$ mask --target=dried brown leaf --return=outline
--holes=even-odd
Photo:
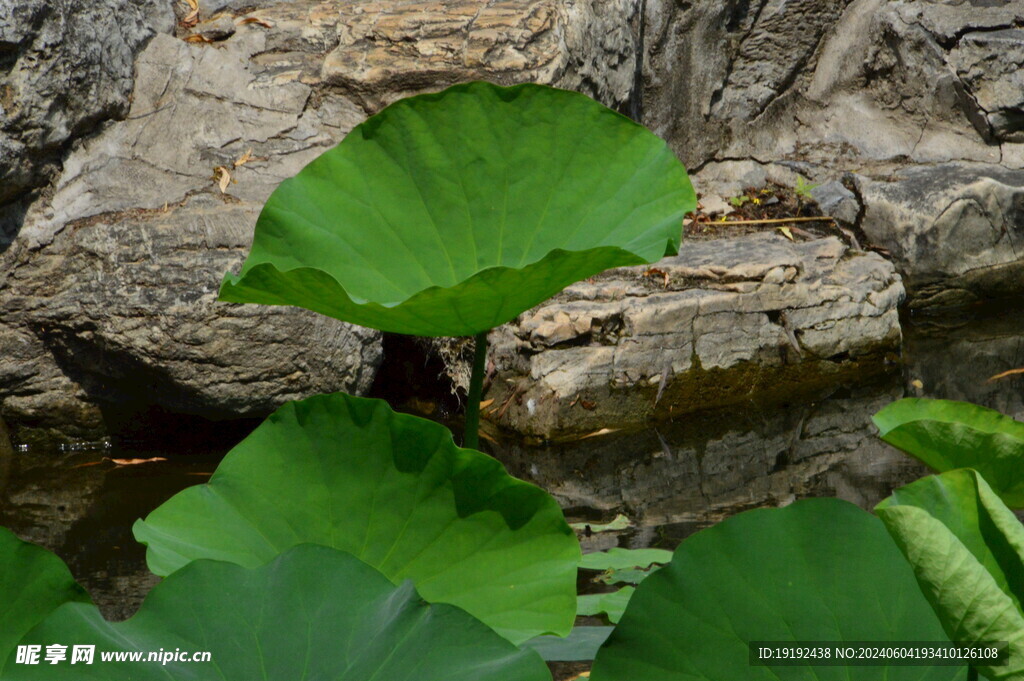
[[[249,148],[242,156],[233,162],[234,167],[237,168],[252,160],[253,160],[252,152],[252,148]]]
[[[256,17],[247,17],[239,22],[239,25],[252,24],[256,24],[265,28],[273,28],[273,24],[267,20]]]
[[[168,461],[163,457],[152,457],[150,458],[110,458],[111,461],[120,466],[138,465],[147,463]]]
[[[990,382],[1011,376],[1024,374],[1024,368],[1017,368],[1006,371],[1000,373],[993,376],[988,379],[988,382]]]
[[[231,175],[227,168],[223,166],[217,166],[214,170],[217,175],[218,186],[222,194],[226,194],[228,186],[231,182]]]
[[[200,34],[195,34],[184,37],[184,41],[190,43],[212,43],[213,41],[204,35]]]
[[[195,26],[198,22],[199,9],[198,0],[185,0],[186,4],[190,7],[191,12],[184,17],[181,21],[181,25],[188,28]]]
[[[606,428],[603,428],[579,437],[578,440],[582,440],[594,437],[597,437],[613,433],[618,431],[619,429]]]

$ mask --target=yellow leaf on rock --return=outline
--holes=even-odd
[[[787,238],[791,241],[795,241],[793,234],[789,227],[782,226],[778,228],[781,233]]]
[[[214,169],[219,178],[217,183],[222,194],[227,194],[227,189],[231,181],[231,175],[227,168],[223,166],[219,166]]]
[[[267,20],[256,17],[247,17],[238,23],[241,25],[250,24],[256,24],[265,28],[273,28],[273,24]]]
[[[198,0],[184,0],[189,5],[191,12],[182,19],[181,24],[187,27],[191,27],[198,23],[198,19],[199,9]]]
[[[234,167],[237,168],[243,165],[253,159],[252,152],[252,148],[249,148],[241,157],[233,162]]]

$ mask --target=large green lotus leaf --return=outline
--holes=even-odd
[[[219,561],[196,561],[155,586],[134,618],[121,623],[107,623],[94,606],[76,603],[62,606],[21,641],[27,645],[95,645],[94,663],[71,663],[70,659],[56,664],[20,665],[9,659],[3,678],[8,680],[197,681],[371,681],[551,681],[546,665],[535,652],[520,650],[459,608],[443,604],[429,605],[420,599],[409,581],[397,587],[371,567],[351,555],[321,546],[305,545],[291,549],[268,564],[251,570]],[[102,653],[162,651],[210,652],[210,662],[101,662]]]
[[[75,582],[63,561],[47,550],[21,540],[5,528],[0,527],[0,663],[4,660],[22,636],[60,605],[70,601],[90,603],[90,599],[84,590]]]
[[[397,583],[410,578],[427,601],[457,604],[516,643],[542,633],[568,634],[574,619],[576,572],[581,550],[556,501],[541,489],[508,475],[500,462],[480,452],[456,447],[448,430],[434,422],[393,412],[385,402],[334,393],[284,405],[225,457],[208,484],[187,488],[135,524],[135,538],[148,545],[149,569],[163,576],[198,558],[211,558],[253,567],[296,544],[317,543],[353,553]]]
[[[221,291],[221,300],[301,306],[349,322],[393,332],[427,336],[473,335],[502,324],[570,284],[608,268],[652,262],[678,249],[683,214],[695,208],[695,195],[684,168],[662,140],[638,124],[580,94],[531,84],[506,88],[477,81],[396,102],[354,129],[344,140],[276,189],[259,217],[250,254],[238,276],[226,275]]]
[[[882,439],[916,458],[940,473],[960,468],[972,468],[978,471],[1010,507],[1024,509],[1024,424],[996,411],[968,403],[955,401],[908,398],[890,404],[873,417]]]
[[[991,679],[1024,680],[1024,615],[1021,605],[1024,600],[1024,527],[978,473],[969,469],[961,469],[922,479],[900,489],[877,506],[876,510],[911,565],[925,595],[933,607],[950,639],[957,642],[1009,641],[1010,660],[1006,666],[978,666],[979,670]]]
[[[912,572],[877,517],[838,499],[810,499],[779,509],[764,509],[745,512],[685,539],[670,562],[638,586],[618,626],[598,653],[591,676],[592,681],[635,681],[639,679],[731,681],[756,679],[943,680],[964,676],[962,667],[750,666],[748,644],[753,641],[803,642],[818,641],[947,641],[933,612],[919,590]]]

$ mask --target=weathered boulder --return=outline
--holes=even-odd
[[[987,298],[1009,297],[1024,290],[1024,170],[1010,170],[998,166],[969,164],[942,164],[934,166],[908,167],[881,181],[858,177],[857,183],[865,208],[861,227],[871,242],[887,249],[905,276],[914,307],[963,305]]]
[[[1016,28],[984,32],[972,32],[964,35],[952,53],[952,61],[977,106],[976,120],[988,124],[980,130],[995,139],[1011,142],[1024,142],[1024,29]]]
[[[240,264],[261,206],[275,186],[339,140],[369,114],[400,97],[475,78],[507,83],[536,81],[583,90],[620,109],[629,107],[635,55],[628,0],[406,2],[293,0],[286,2],[202,2],[198,25],[179,27],[179,36],[157,35],[136,60],[136,86],[126,118],[75,144],[47,197],[32,204],[16,241],[0,258],[0,412],[14,424],[53,428],[84,436],[102,434],[107,407],[154,407],[210,417],[258,416],[287,400],[337,389],[357,393],[367,390],[381,358],[380,334],[291,308],[225,305],[214,301],[222,273]]]
[[[904,288],[892,265],[876,254],[852,251],[835,237],[796,244],[777,234],[759,234],[735,239],[687,243],[680,255],[663,259],[653,268],[623,268],[580,283],[491,334],[495,378],[486,397],[494,399],[487,417],[505,427],[545,439],[643,423],[653,416],[674,415],[805,390],[881,368],[881,356],[899,345],[901,335],[897,310]]]
[[[25,206],[16,202],[26,191],[40,186],[57,173],[67,145],[75,138],[87,134],[107,119],[123,117],[127,113],[132,87],[135,56],[156,33],[169,33],[173,27],[173,13],[168,0],[90,0],[86,8],[73,0],[14,0],[0,4],[0,251],[10,242]]]
[[[991,164],[995,171],[1024,167],[1024,87],[1021,83],[1023,4],[1018,2],[870,0],[811,0],[804,2],[757,0],[743,3],[646,3],[643,14],[642,121],[663,136],[694,172],[697,191],[727,197],[766,178],[779,180],[798,172],[816,183],[832,183],[852,172],[877,183],[911,183],[897,192],[911,194],[915,183],[902,169],[915,164]],[[914,252],[898,260],[914,305],[932,299],[941,284],[956,287],[970,261],[1007,264],[1019,260],[998,247],[982,256],[971,243],[965,263],[946,262],[947,270],[936,270],[934,261],[917,262]],[[866,193],[842,207],[839,219],[860,235],[860,218],[873,222],[862,226],[877,245],[885,248],[899,240],[903,228],[870,218],[886,208],[870,209],[875,193]],[[1024,291],[1012,267],[978,272],[993,291],[1018,294]],[[934,195],[929,210],[936,215],[945,209],[942,196]],[[995,222],[998,233],[1018,230],[1014,222]],[[971,178],[955,178],[966,183],[950,192],[970,194]],[[955,250],[958,235],[951,233],[940,237]],[[918,296],[914,290],[920,281],[928,288]]]

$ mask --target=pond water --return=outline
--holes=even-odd
[[[624,512],[634,525],[626,531],[594,533],[582,539],[585,549],[655,546],[671,549],[692,532],[745,509],[782,505],[802,497],[837,496],[869,509],[896,488],[926,473],[923,467],[875,439],[869,416],[898,397],[913,395],[973,401],[1024,420],[1024,374],[989,382],[990,376],[1024,365],[1024,310],[981,308],[943,316],[905,319],[904,359],[885,379],[868,385],[842,386],[808,400],[770,406],[752,404],[716,413],[699,413],[638,432],[613,434],[545,448],[532,448],[511,442],[484,445],[516,475],[536,483],[556,496],[572,521],[598,522]],[[254,423],[219,427],[217,437],[206,437],[184,421],[189,437],[156,445],[125,439],[72,449],[8,444],[0,430],[0,525],[61,555],[109,619],[129,617],[157,579],[145,570],[144,549],[132,539],[131,524],[181,489],[206,480],[225,451]],[[157,456],[166,460],[120,465],[111,459],[149,459]]]

